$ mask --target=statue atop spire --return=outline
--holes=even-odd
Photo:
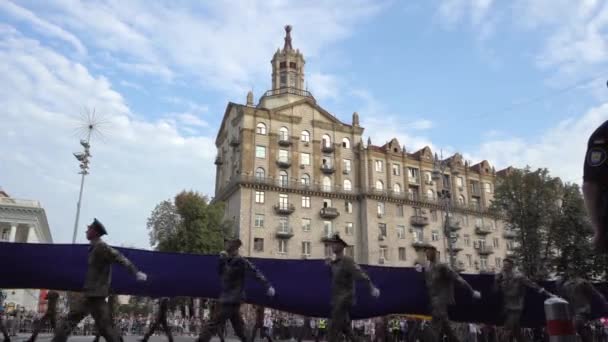
[[[285,28],[286,35],[284,39],[285,43],[284,44],[284,51],[289,51],[293,50],[292,44],[292,40],[290,34],[292,27],[291,25],[287,25],[283,28]]]

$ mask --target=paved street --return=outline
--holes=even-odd
[[[68,341],[71,342],[92,342],[94,337],[92,336],[71,336]],[[175,342],[194,342],[195,337],[174,336]],[[50,342],[52,335],[46,334],[40,334],[37,340],[39,342]],[[148,340],[151,342],[167,342],[167,338],[164,336],[153,336]],[[138,342],[141,336],[130,335],[124,337],[125,342]],[[12,338],[11,341],[18,341],[20,342],[26,340],[31,335],[21,334],[16,338]],[[225,341],[233,342],[238,341],[238,339],[226,338]],[[220,341],[216,336],[210,341]]]

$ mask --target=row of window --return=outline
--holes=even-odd
[[[265,228],[265,215],[263,214],[255,213],[254,226],[256,228]],[[330,236],[334,233],[333,224],[331,221],[323,221],[323,232],[324,236]],[[301,228],[303,232],[310,232],[312,229],[312,220],[309,218],[301,218]],[[290,230],[289,221],[287,217],[279,217],[279,224],[278,228],[282,231],[286,232]],[[346,222],[344,227],[344,231],[345,235],[354,235],[354,223],[350,222]]]
[[[284,126],[279,129],[279,139],[285,141],[290,140],[289,129]],[[256,125],[256,134],[263,135],[267,134],[267,125],[261,122]],[[330,147],[332,143],[332,140],[329,134],[324,134],[322,137],[322,145],[325,147]],[[309,131],[303,130],[300,136],[300,141],[308,143],[310,140],[311,135]],[[346,137],[342,139],[342,148],[351,148],[351,144],[350,139]]]
[[[302,255],[306,256],[310,256],[312,253],[312,243],[309,241],[302,241],[300,250]],[[277,240],[278,247],[277,249],[279,254],[287,254],[289,251],[289,245],[290,245],[288,240]],[[264,252],[264,238],[254,238],[254,252]],[[354,246],[347,246],[345,250],[345,254],[354,257]],[[324,246],[324,253],[327,258],[332,254],[331,246]]]

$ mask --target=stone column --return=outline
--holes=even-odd
[[[36,226],[32,224],[28,226],[28,231],[27,235],[26,240],[25,242],[30,243],[37,243],[40,241],[36,233]]]
[[[11,228],[8,242],[15,242],[16,235],[17,229],[18,224],[16,223],[11,223]]]

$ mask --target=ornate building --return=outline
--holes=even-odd
[[[336,231],[351,245],[348,250],[360,263],[393,266],[411,266],[421,259],[421,247],[429,244],[437,247],[443,259],[447,257],[447,238],[443,232],[444,223],[450,227],[458,269],[468,272],[493,271],[500,263],[511,243],[512,234],[486,210],[492,199],[496,173],[486,160],[471,166],[458,153],[443,161],[447,166],[443,175],[435,169],[436,157],[428,146],[411,154],[395,139],[381,146],[362,142],[363,128],[355,111],[350,123],[343,122],[321,107],[310,92],[303,89],[305,61],[301,52],[292,48],[291,27],[287,26],[284,46],[275,53],[272,59],[272,89],[266,92],[255,105],[252,92],[247,93],[247,104],[228,103],[217,137],[216,179],[215,200],[226,202],[225,217],[235,221],[246,255],[255,257],[286,258],[323,258],[330,253],[324,241]],[[450,190],[453,202],[450,216],[446,223],[444,207],[437,197],[442,190]]]

